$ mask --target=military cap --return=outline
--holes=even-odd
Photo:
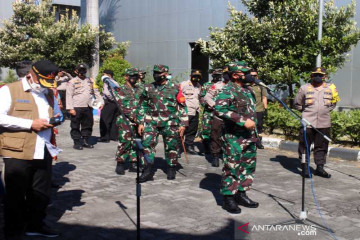
[[[130,75],[128,76],[137,75],[139,74],[139,70],[136,68],[129,68],[125,70],[125,75]]]
[[[169,67],[166,65],[154,65],[153,71],[155,72],[159,72],[161,73],[165,72],[169,72]]]
[[[228,70],[229,72],[233,72],[238,71],[245,72],[243,73],[250,71],[250,68],[249,68],[245,66],[240,65],[236,63],[231,63],[230,65],[229,63]]]
[[[192,69],[191,72],[191,76],[202,76],[201,71],[196,69]]]
[[[319,74],[326,75],[327,73],[326,69],[322,67],[316,67],[316,69],[315,67],[311,73],[312,74]]]
[[[52,61],[46,60],[42,60],[37,62],[36,62],[32,65],[32,69],[37,77],[40,84],[42,86],[46,88],[55,88],[57,85],[55,80],[55,76],[56,76],[59,70],[57,66]]]
[[[223,69],[219,68],[215,69],[212,69],[209,71],[211,75],[221,75],[223,73]]]
[[[240,66],[248,67],[248,63],[245,61],[236,61],[235,63]]]
[[[27,75],[31,69],[33,64],[33,62],[28,60],[24,60],[24,61],[17,62],[16,65],[16,72],[19,77],[23,77]]]

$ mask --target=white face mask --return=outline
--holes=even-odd
[[[32,90],[33,91],[37,93],[41,93],[45,91],[45,87],[44,89],[39,83],[35,83],[32,77],[32,75],[28,75],[30,76],[30,80],[28,77],[28,82]],[[31,83],[30,81],[31,78]]]

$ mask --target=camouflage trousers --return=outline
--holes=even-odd
[[[144,153],[148,155],[152,163],[154,163],[155,155],[155,148],[158,142],[158,137],[160,133],[163,137],[164,144],[165,150],[165,160],[169,166],[176,166],[178,163],[178,147],[179,141],[178,132],[179,126],[170,126],[158,127],[152,124],[145,123],[144,134],[142,143],[144,148]]]
[[[201,136],[203,140],[208,139],[210,139],[211,131],[211,123],[213,115],[213,112],[205,110],[204,110],[202,118],[202,131]]]
[[[129,161],[130,162],[137,162],[136,153],[136,148],[135,144],[132,140],[131,134],[129,126],[124,123],[118,123],[118,146],[116,154],[116,161],[120,162],[121,163],[125,163],[128,159]],[[136,129],[135,126],[131,125],[132,130],[136,133]]]
[[[253,182],[256,165],[256,142],[244,142],[244,140],[229,134],[225,134],[224,139],[223,155],[224,159],[224,164],[222,176],[221,191],[222,195],[233,195],[240,191],[245,191],[249,190]]]

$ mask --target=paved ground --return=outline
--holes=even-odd
[[[141,215],[142,239],[205,239],[209,240],[232,239],[332,239],[328,233],[318,228],[314,231],[305,231],[302,225],[270,226],[292,218],[292,215],[298,216],[301,208],[301,178],[296,156],[292,153],[265,149],[259,151],[255,182],[249,196],[260,203],[260,207],[256,209],[242,208],[242,213],[238,215],[229,214],[221,209],[222,197],[219,193],[221,174],[221,168],[213,168],[203,156],[191,156],[189,166],[184,159],[180,160],[183,168],[178,172],[176,181],[166,181],[166,166],[163,159],[163,145],[159,144],[157,153],[155,181],[142,184]],[[52,204],[49,208],[48,223],[63,232],[59,239],[79,240],[126,239],[136,239],[136,220],[135,173],[128,173],[124,176],[119,176],[114,173],[115,166],[114,155],[116,147],[116,142],[95,144],[95,149],[79,151],[73,150],[69,135],[69,120],[59,128],[58,146],[64,150],[54,168],[54,181],[62,186],[59,190],[54,190]],[[360,239],[360,163],[331,159],[327,168],[333,177],[329,180],[314,177],[315,192],[324,218],[335,232],[338,239]],[[310,180],[306,180],[306,206],[309,218],[319,223],[321,221],[312,197],[310,187]],[[249,231],[249,235],[236,228],[247,223],[242,229]],[[94,136],[98,135],[97,126],[95,126]],[[298,234],[312,235],[302,236]]]

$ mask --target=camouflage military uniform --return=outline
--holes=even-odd
[[[202,122],[202,131],[201,136],[203,140],[210,139],[211,129],[211,122],[213,114],[213,110],[209,108],[209,107],[204,100],[204,98],[207,92],[211,87],[213,84],[212,82],[208,82],[203,85],[202,90],[200,94],[200,102],[204,109],[203,111]]]
[[[163,135],[165,148],[165,159],[170,167],[176,166],[178,162],[177,160],[178,152],[178,131],[180,126],[188,126],[188,119],[184,95],[181,96],[179,86],[168,80],[164,85],[159,85],[155,82],[145,85],[145,88],[140,97],[140,100],[138,112],[138,123],[144,125],[144,130],[143,141],[144,151],[149,157],[152,163],[154,162],[155,154],[155,148],[157,144],[159,134]],[[160,72],[168,71],[168,67],[164,65],[155,65],[154,70]]]
[[[223,137],[224,143],[223,149],[224,165],[223,171],[221,193],[224,195],[233,195],[240,191],[245,191],[249,189],[253,181],[256,163],[256,130],[247,130],[244,126],[246,120],[249,119],[256,121],[255,101],[254,96],[252,91],[248,89],[231,82],[229,82],[217,96],[215,107],[216,114],[224,120],[225,130]]]
[[[138,104],[138,98],[136,95],[135,90],[126,83],[120,86],[118,90],[115,94],[116,99],[121,107],[123,112],[127,118],[130,124],[130,126],[127,125],[125,120],[122,115],[118,116],[116,123],[118,127],[118,147],[116,155],[116,160],[121,163],[124,163],[128,158],[132,163],[137,161],[135,148],[135,144],[132,140],[131,131],[130,133],[130,128],[132,128],[133,132],[136,133],[136,111]]]

